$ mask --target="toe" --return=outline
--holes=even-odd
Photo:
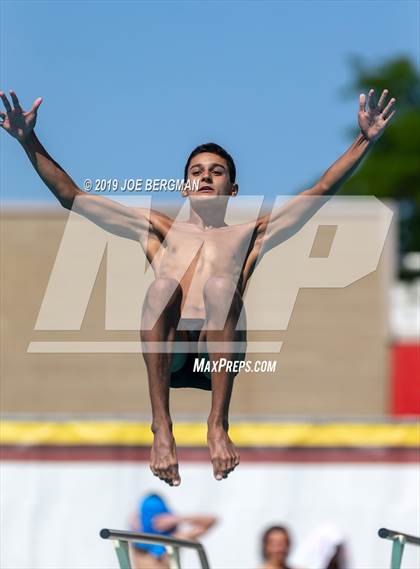
[[[181,482],[181,479],[178,470],[178,468],[177,467],[172,475],[172,478],[174,486],[179,486]]]
[[[157,470],[157,476],[162,480],[166,480],[168,477],[165,469],[160,468],[158,469]]]
[[[178,470],[178,465],[176,464],[174,465],[172,465],[168,470],[168,474],[170,478],[174,485],[178,486],[180,483],[180,478]]]
[[[215,459],[213,462],[213,468],[214,476],[216,479],[217,480],[222,480],[223,476],[223,470],[221,462],[219,459]]]

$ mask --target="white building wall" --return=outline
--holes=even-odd
[[[203,539],[213,568],[224,569],[255,569],[259,564],[259,538],[263,529],[275,522],[290,526],[294,543],[298,546],[319,525],[329,522],[339,527],[346,534],[350,555],[350,569],[384,569],[389,567],[391,542],[377,538],[377,529],[385,527],[419,535],[420,471],[416,464],[242,464],[226,481],[216,482],[212,477],[210,464],[190,463],[181,465],[182,483],[179,488],[169,488],[152,476],[146,463],[4,462],[1,466],[1,540],[2,546],[1,569],[111,569],[118,566],[112,544],[100,539],[98,533],[101,528],[128,529],[128,520],[141,494],[152,490],[161,493],[177,513],[212,513],[219,517],[219,524]],[[420,565],[420,549],[407,545],[402,568],[417,569]],[[198,566],[190,554],[184,556],[185,567],[192,568]]]

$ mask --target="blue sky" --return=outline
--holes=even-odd
[[[415,1],[352,1],[196,2],[101,2],[72,2],[2,1],[1,6],[1,89],[15,89],[26,109],[38,95],[44,97],[35,131],[47,149],[81,187],[85,178],[182,178],[184,161],[194,146],[212,140],[224,146],[235,157],[241,194],[289,194],[305,188],[350,145],[347,129],[356,122],[357,96],[343,98],[342,91],[351,81],[350,55],[360,55],[372,64],[399,55],[409,55],[419,63],[419,3]],[[34,172],[17,141],[0,132],[2,200],[9,201],[55,201]]]

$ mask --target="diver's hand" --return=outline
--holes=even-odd
[[[374,91],[372,88],[368,94],[368,100],[367,98],[368,107],[366,111],[366,97],[364,93],[360,94],[359,101],[359,107],[358,120],[361,131],[365,138],[370,141],[373,141],[379,138],[385,129],[389,122],[396,112],[396,110],[391,111],[396,99],[392,98],[385,107],[385,103],[388,95],[388,90],[384,89],[377,104],[376,103],[374,97]]]
[[[2,128],[12,136],[22,143],[27,139],[33,130],[36,123],[37,113],[38,109],[42,102],[42,98],[37,98],[29,111],[25,112],[20,105],[19,101],[14,91],[10,91],[10,96],[13,104],[13,108],[4,92],[0,91],[0,96],[3,102],[6,112],[0,111],[0,116],[1,120],[0,124]]]

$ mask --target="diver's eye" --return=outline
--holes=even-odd
[[[212,172],[216,175],[222,175],[223,173],[223,172],[219,170],[215,170]]]
[[[194,176],[196,176],[200,174],[200,171],[198,170],[194,171],[191,171],[191,174]]]

